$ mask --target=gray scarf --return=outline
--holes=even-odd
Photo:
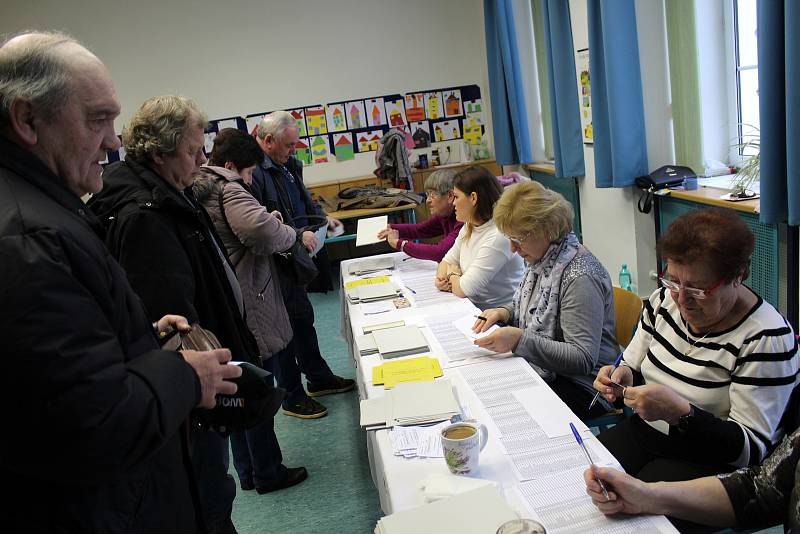
[[[514,312],[519,328],[525,331],[530,327],[532,332],[549,339],[554,339],[555,335],[560,304],[560,289],[563,273],[567,265],[572,261],[579,251],[581,246],[574,233],[570,232],[567,236],[550,244],[548,249],[540,260],[528,266],[513,299]],[[555,379],[555,373],[533,366],[546,382]]]

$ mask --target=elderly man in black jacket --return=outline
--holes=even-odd
[[[3,387],[5,436],[0,447],[0,475],[7,490],[0,506],[4,532],[118,532],[165,533],[202,531],[196,488],[191,474],[184,423],[195,406],[214,407],[216,393],[234,394],[236,385],[225,380],[241,375],[240,368],[223,364],[231,358],[229,350],[172,352],[160,350],[153,326],[125,274],[103,245],[101,227],[79,198],[102,188],[100,161],[119,144],[112,124],[120,109],[108,71],[98,58],[65,34],[30,33],[10,39],[0,47],[0,300],[0,331],[6,380]],[[164,316],[155,327],[189,327],[184,317]]]

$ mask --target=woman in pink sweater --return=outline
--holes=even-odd
[[[381,238],[386,238],[389,245],[396,250],[402,251],[411,257],[439,262],[452,246],[463,224],[456,220],[452,203],[453,197],[452,186],[456,171],[449,169],[440,169],[430,174],[426,180],[424,186],[427,196],[426,202],[431,212],[431,217],[422,223],[416,224],[391,224],[377,235]],[[415,243],[409,240],[433,238],[433,237],[444,236],[435,244]]]

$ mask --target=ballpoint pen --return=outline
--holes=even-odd
[[[618,368],[623,358],[623,352],[620,352],[614,363],[614,369]],[[590,411],[599,398],[600,394],[600,393],[599,389],[596,394],[594,396],[588,408]],[[612,373],[613,375],[613,370]]]
[[[570,422],[569,425],[576,440],[581,447],[586,456],[590,466],[594,465],[592,460],[586,447],[579,433],[576,428],[572,422]],[[609,495],[605,486],[602,481],[598,477],[596,480],[600,486],[603,493],[606,499],[609,500]]]
[[[409,286],[405,285],[405,288],[409,290],[412,294],[417,294],[417,292]]]

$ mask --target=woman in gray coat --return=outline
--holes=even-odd
[[[241,287],[249,327],[255,335],[264,367],[274,373],[279,352],[287,347],[293,335],[287,312],[284,305],[273,254],[287,250],[296,240],[296,230],[282,223],[280,214],[268,212],[250,193],[249,185],[252,181],[252,171],[263,159],[263,153],[254,138],[239,130],[228,128],[221,131],[216,137],[208,166],[201,168],[193,186],[193,191],[208,213],[226,249]],[[250,430],[232,434],[231,439],[234,463],[243,490],[255,489],[261,494],[295,485],[308,477],[305,467],[287,468],[281,464],[282,458],[272,420]]]

